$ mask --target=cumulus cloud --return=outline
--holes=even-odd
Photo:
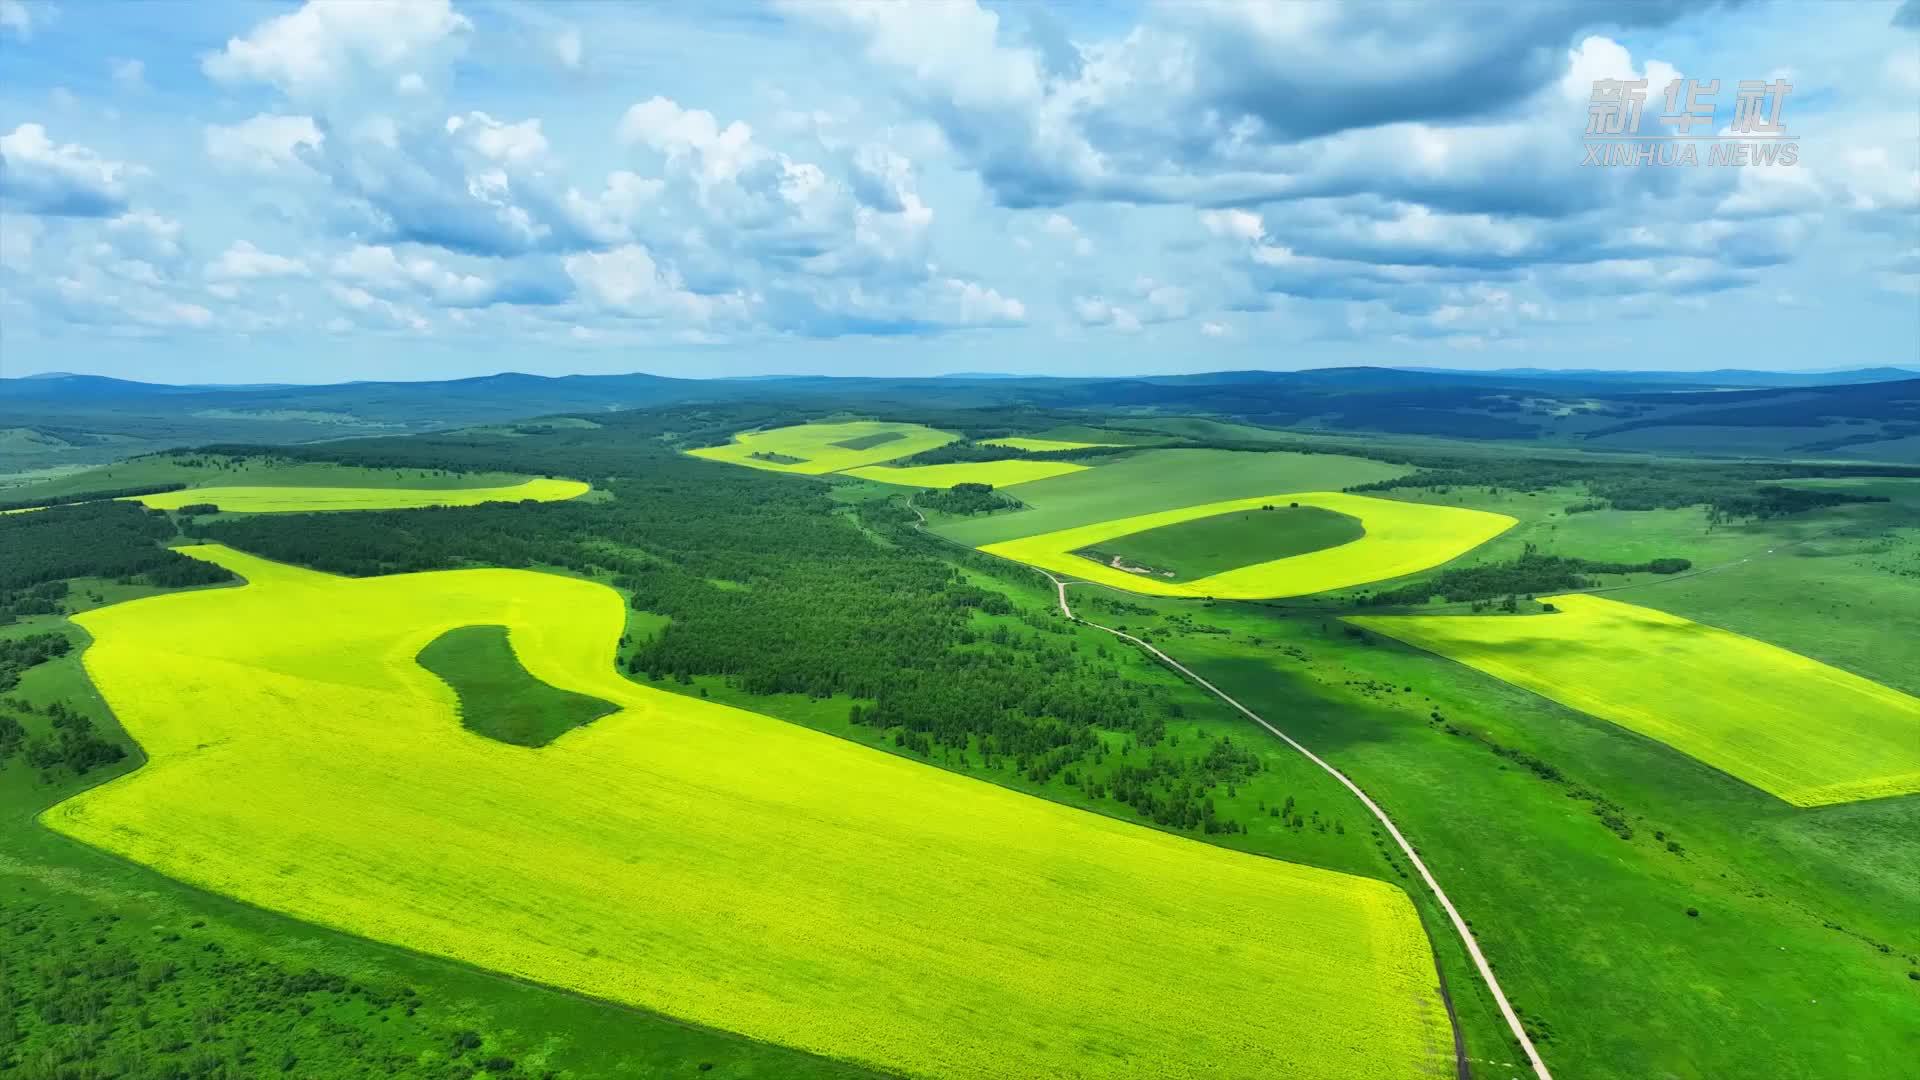
[[[446,0],[308,0],[298,10],[262,21],[245,36],[230,39],[223,49],[203,56],[202,67],[208,76],[226,83],[258,82],[272,84],[294,98],[326,97],[349,89],[358,78],[371,74],[398,80],[447,63],[460,51],[474,26]]]
[[[1127,308],[1115,305],[1102,296],[1078,296],[1071,301],[1071,309],[1076,319],[1084,326],[1102,326],[1129,333],[1138,331],[1143,327],[1140,318]]]
[[[954,278],[945,278],[940,284],[952,311],[950,321],[956,325],[973,326],[1002,326],[1023,323],[1027,317],[1024,303],[1016,298],[1006,296],[977,282]]]
[[[126,180],[145,171],[138,166],[108,159],[83,145],[55,143],[40,123],[21,123],[13,132],[0,136],[0,198],[16,203],[28,212],[55,216],[98,217],[116,214],[127,204]]]
[[[302,152],[322,150],[326,137],[311,116],[261,113],[234,125],[208,125],[204,130],[204,143],[207,154],[217,163],[246,170],[269,172],[299,164]]]
[[[563,261],[565,271],[586,297],[609,311],[636,318],[679,318],[704,323],[719,317],[745,315],[749,300],[740,294],[702,295],[688,290],[677,272],[659,265],[645,246],[630,244],[605,252],[592,252],[569,256]]]
[[[149,210],[133,210],[107,221],[104,228],[107,240],[117,256],[138,259],[152,264],[167,265],[178,262],[184,255],[181,242],[183,230],[181,223]]]
[[[546,156],[549,146],[538,118],[512,123],[497,121],[484,112],[475,111],[463,116],[448,117],[444,127],[448,134],[457,136],[483,158],[501,165],[523,167],[537,163]]]
[[[262,278],[297,276],[307,274],[307,267],[302,261],[261,250],[247,240],[238,240],[206,267],[206,276],[213,281],[241,281]]]

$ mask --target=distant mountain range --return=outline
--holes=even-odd
[[[1767,371],[1744,369],[1716,369],[1701,371],[1613,371],[1597,369],[1552,369],[1528,367],[1478,370],[1409,367],[1394,370],[1497,378],[1508,377],[1658,383],[1751,388],[1853,384],[1902,380],[1920,377],[1920,369],[1882,366],[1865,368],[1848,368],[1817,371]]]
[[[1282,372],[1256,370],[1123,378],[1052,377],[973,373],[927,378],[800,376],[687,380],[646,374],[543,376],[511,372],[457,380],[313,385],[181,386],[63,373],[0,380],[0,472],[61,463],[102,461],[154,449],[219,442],[282,443],[513,423],[536,416],[709,401],[784,400],[816,411],[823,403],[871,412],[1023,406],[1104,413],[1202,415],[1300,431],[1550,442],[1613,449],[1920,458],[1920,373],[1892,366],[1817,373],[1728,369],[1698,372],[1623,372],[1522,368],[1493,371],[1348,367]]]

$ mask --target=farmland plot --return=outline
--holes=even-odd
[[[1260,496],[1199,505],[1097,523],[984,546],[982,550],[1068,576],[1150,595],[1252,599],[1298,596],[1410,574],[1449,561],[1513,526],[1511,517],[1474,510],[1410,503],[1331,492],[1309,492]],[[1287,509],[1296,503],[1359,519],[1366,535],[1347,543],[1181,581],[1098,563],[1075,553],[1175,524],[1271,506]]]
[[[1408,896],[1386,883],[1236,853],[1040,800],[742,710],[635,685],[616,674],[613,657],[628,614],[615,591],[587,581],[519,570],[473,569],[351,580],[300,570],[213,545],[181,550],[234,569],[249,585],[133,601],[76,616],[96,642],[83,657],[89,675],[151,759],[142,769],[49,809],[50,827],[204,888],[361,935],[755,1037],[914,1074],[950,1076],[1452,1076],[1451,1044],[1428,944]],[[620,707],[538,749],[504,744],[461,728],[453,690],[415,662],[423,647],[460,626],[501,626],[526,673],[553,687]]]
[[[188,505],[211,504],[226,512],[267,513],[360,510],[407,509],[439,506],[471,506],[489,502],[538,501],[560,501],[575,498],[590,490],[588,484],[574,480],[534,478],[519,484],[476,488],[419,489],[396,488],[299,486],[210,486],[132,497],[152,509],[175,510]]]
[[[1349,621],[1450,658],[1673,747],[1797,806],[1807,807],[1920,792],[1920,699],[1778,647],[1663,612],[1590,595],[1543,597],[1560,611],[1539,616],[1353,616]]]
[[[916,424],[873,421],[855,421],[838,423],[804,424],[762,431],[741,432],[727,445],[689,450],[693,456],[773,471],[822,475],[907,457],[954,442],[958,436]]]

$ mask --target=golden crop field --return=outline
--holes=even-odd
[[[1263,599],[1305,595],[1409,574],[1444,563],[1499,535],[1516,523],[1510,516],[1469,509],[1402,502],[1341,493],[1310,492],[1236,499],[1122,518],[983,546],[981,550],[1076,578],[1141,593],[1168,596],[1203,596],[1227,599]],[[1183,582],[1131,573],[1073,554],[1078,549],[1158,527],[1201,518],[1292,502],[1358,517],[1366,531],[1361,539],[1326,549],[1255,564]]]
[[[1001,488],[1085,470],[1087,466],[1067,462],[1012,459],[986,462],[967,462],[905,467],[869,466],[846,470],[846,475],[892,484],[929,488],[947,488],[959,483],[985,483]]]
[[[981,445],[1000,446],[1035,452],[1046,452],[1071,450],[1120,445],[1122,444],[1067,441],[1026,437],[1008,437],[1006,438],[980,440]]]
[[[814,475],[836,472],[906,457],[956,441],[958,436],[916,424],[873,421],[857,421],[837,423],[808,424],[736,434],[733,442],[724,446],[700,448],[688,451],[693,456],[769,470]],[[897,434],[902,437],[857,450],[834,444],[861,440],[884,434]],[[800,459],[796,463],[752,457],[756,452]]]
[[[479,488],[416,489],[400,488],[292,486],[208,486],[129,498],[154,509],[173,510],[187,505],[210,503],[225,511],[256,513],[417,508],[435,506],[470,506],[488,502],[528,500],[559,501],[578,497],[591,489],[585,482],[534,477],[521,484]]]
[[[1645,607],[1579,594],[1543,598],[1561,611],[1537,616],[1353,616],[1348,621],[1446,656],[1573,708],[1651,737],[1797,806],[1807,807],[1920,792],[1920,699],[1770,644]]]
[[[198,886],[345,931],[742,1034],[918,1076],[1450,1077],[1453,1047],[1428,943],[1409,897],[1386,883],[1240,853],[1056,804],[764,716],[635,684],[614,668],[627,609],[610,587],[521,569],[474,569],[346,580],[206,545],[178,549],[237,571],[248,585],[146,598],[75,615],[92,637],[84,667],[150,760],[136,771],[51,808],[42,819],[57,830]],[[464,625],[504,625],[521,664],[549,685],[616,703],[622,709],[536,750],[492,741],[460,726],[452,691],[414,661],[427,642]]]

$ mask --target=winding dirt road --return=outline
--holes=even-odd
[[[1069,619],[1113,635],[1135,645],[1229,705],[1293,748],[1347,788],[1365,807],[1380,822],[1421,877],[1448,916],[1532,1068],[1538,1080],[1551,1080],[1551,1075],[1508,1000],[1468,926],[1432,873],[1383,809],[1342,772],[1229,695],[1153,645],[1133,635],[1073,615],[1066,593],[1068,583],[1045,571],[1040,571],[1054,584],[1062,614]]]

